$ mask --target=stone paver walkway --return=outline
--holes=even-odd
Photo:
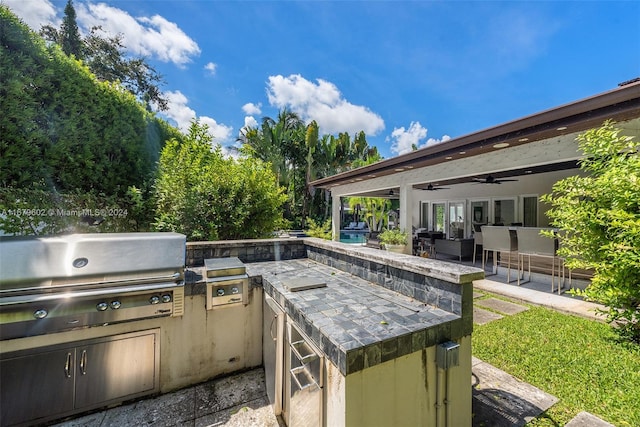
[[[494,312],[483,309],[474,305],[473,312],[473,319],[475,323],[479,325],[483,325],[492,321],[501,319],[503,316]]]
[[[476,304],[482,307],[487,308],[503,313],[507,315],[513,315],[528,310],[528,307],[517,304],[499,299],[495,298],[489,298],[476,301]]]
[[[558,402],[558,398],[535,387],[519,380],[507,373],[479,359],[472,357],[472,381],[473,389],[472,393],[473,427],[515,427],[524,425]]]

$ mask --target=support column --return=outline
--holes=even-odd
[[[339,241],[340,237],[340,224],[341,202],[341,197],[336,195],[332,195],[332,212],[331,216],[332,220],[332,239],[338,241]]]
[[[411,186],[401,185],[400,187],[399,202],[399,208],[400,212],[399,219],[399,227],[408,233],[407,249],[406,252],[411,255],[413,251],[412,233],[413,219],[413,194]]]

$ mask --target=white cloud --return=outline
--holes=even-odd
[[[212,62],[208,62],[204,67],[204,69],[208,71],[210,75],[215,75],[217,68],[217,64],[216,64]]]
[[[252,103],[248,103],[242,106],[242,108],[245,114],[250,115],[258,115],[262,113],[261,108],[262,104],[260,103],[256,104]]]
[[[269,77],[268,82],[267,93],[270,104],[280,108],[288,108],[299,115],[305,122],[316,121],[321,129],[321,132],[335,134],[341,132],[348,132],[352,135],[360,131],[372,136],[376,135],[384,129],[384,121],[380,116],[363,106],[354,105],[345,100],[336,86],[332,83],[321,79],[317,79],[317,84],[305,79],[300,75],[291,75],[287,77],[278,75]]]
[[[101,3],[96,4],[90,3],[84,3],[76,5],[76,10],[78,21],[86,30],[96,26],[101,26],[104,31],[113,36],[122,33],[124,46],[132,53],[146,57],[152,57],[164,62],[172,62],[181,67],[191,61],[191,57],[200,54],[200,49],[196,42],[189,37],[175,24],[158,15],[150,17],[133,17],[123,10]]]
[[[450,140],[450,136],[446,135],[439,139],[431,138],[427,139],[424,143],[420,142],[426,138],[428,132],[427,128],[423,127],[419,122],[415,122],[411,121],[408,130],[403,127],[395,128],[391,134],[391,136],[386,138],[386,142],[391,142],[391,151],[399,155],[413,151],[413,147],[420,148]]]
[[[196,42],[187,35],[175,24],[158,15],[150,17],[133,17],[123,10],[108,5],[104,3],[78,3],[74,3],[79,27],[86,33],[94,26],[101,26],[104,31],[112,36],[122,33],[124,45],[130,53],[147,57],[151,57],[164,62],[172,62],[179,66],[183,66],[191,61],[192,57],[200,54],[200,49]],[[18,16],[34,30],[38,32],[43,25],[52,25],[59,28],[61,20],[57,16],[56,6],[60,6],[60,16],[64,5],[61,1],[56,5],[49,0],[0,0],[5,4]]]
[[[51,25],[58,28],[61,20],[56,17],[56,11],[52,2],[48,0],[2,0],[1,3],[9,7],[9,8],[15,15],[19,17],[32,29],[36,31],[39,31],[43,25]]]
[[[186,96],[179,91],[170,91],[163,94],[168,101],[168,110],[161,113],[176,122],[178,128],[184,133],[188,130],[192,120],[197,117],[194,110],[188,106],[188,100]],[[222,145],[229,142],[233,129],[232,127],[219,123],[213,118],[205,116],[198,117],[200,122],[209,126],[209,132],[214,138],[213,142]]]
[[[258,126],[258,122],[256,120],[253,116],[246,116],[244,120],[244,124],[243,128],[255,128]]]

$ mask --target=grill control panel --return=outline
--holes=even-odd
[[[206,310],[210,310],[217,307],[222,307],[239,304],[247,304],[248,280],[245,276],[239,278],[211,281],[207,282]]]
[[[98,326],[158,317],[170,317],[182,316],[184,312],[184,286],[177,286],[172,288],[154,291],[121,293],[116,295],[111,295],[58,298],[51,298],[45,301],[38,301],[34,298],[33,302],[0,306],[0,339],[3,340],[59,332],[78,328]]]

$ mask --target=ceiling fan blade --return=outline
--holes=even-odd
[[[445,187],[440,187],[429,184],[426,188],[422,188],[422,190],[428,191],[432,191],[443,190],[450,189]]]

